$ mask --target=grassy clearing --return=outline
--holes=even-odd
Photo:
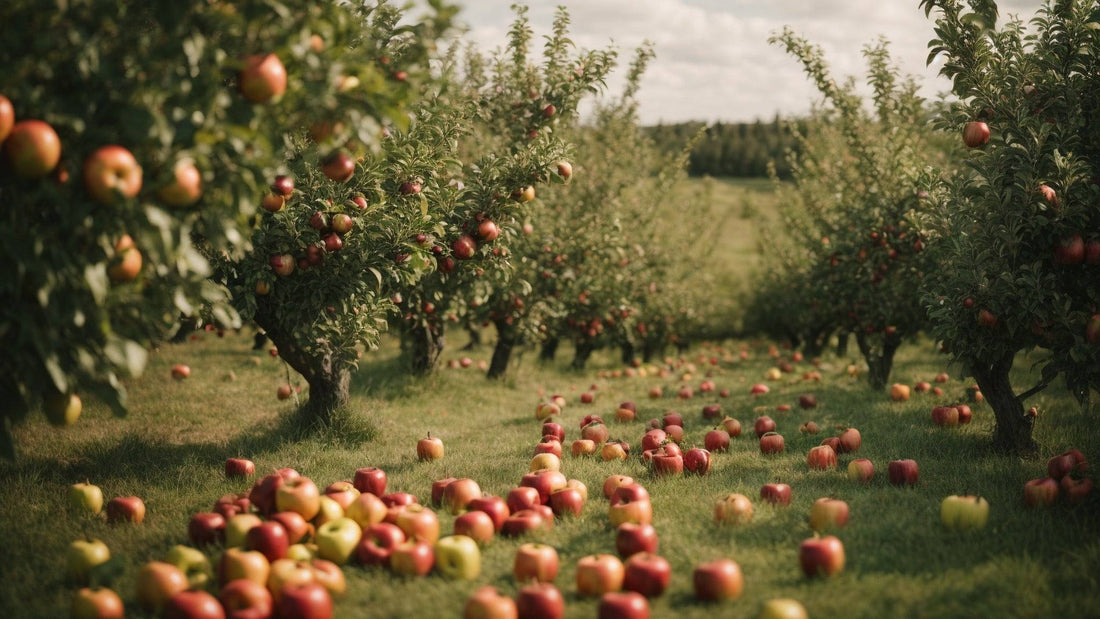
[[[655,616],[753,616],[768,597],[797,597],[815,617],[1094,616],[1100,605],[1100,496],[1076,507],[1028,510],[1022,504],[1022,482],[1045,474],[1045,457],[1076,446],[1095,461],[1100,450],[1100,428],[1055,387],[1036,399],[1043,412],[1036,430],[1044,460],[1024,461],[992,455],[984,449],[993,424],[988,406],[976,406],[974,424],[959,430],[936,429],[930,422],[931,395],[895,404],[845,374],[846,359],[824,358],[821,384],[800,381],[809,364],[800,364],[765,396],[750,398],[748,390],[772,364],[762,346],[753,346],[751,360],[712,367],[716,384],[733,391],[722,407],[749,427],[760,411],[767,410],[788,442],[785,454],[762,457],[753,439],[743,435],[727,454],[716,454],[710,476],[653,480],[636,460],[614,463],[565,456],[563,472],[589,485],[590,498],[580,518],[558,522],[554,531],[533,537],[556,546],[562,561],[557,583],[566,598],[568,616],[594,617],[596,601],[575,596],[574,568],[580,556],[615,550],[600,485],[610,473],[631,474],[651,491],[661,553],[674,565],[671,590],[651,603]],[[246,490],[251,482],[227,481],[221,473],[225,457],[250,456],[261,472],[291,465],[323,486],[350,477],[358,466],[380,466],[388,472],[390,489],[412,492],[427,503],[431,481],[448,476],[475,478],[486,492],[504,495],[524,474],[540,429],[533,412],[541,394],[562,393],[569,401],[561,420],[571,442],[583,415],[595,411],[610,420],[619,400],[635,400],[643,421],[673,408],[685,415],[688,445],[701,442],[707,428],[699,412],[708,398],[648,400],[644,395],[653,384],[674,395],[682,368],[665,378],[596,379],[596,370],[614,367],[611,354],[596,358],[592,369],[582,374],[538,365],[530,352],[514,376],[503,383],[487,382],[477,370],[445,370],[423,381],[406,378],[392,345],[367,358],[355,380],[352,421],[345,431],[306,436],[290,420],[291,404],[275,400],[275,387],[285,380],[283,366],[265,352],[253,353],[247,333],[218,339],[206,332],[199,341],[164,346],[155,354],[147,376],[131,385],[133,412],[120,420],[92,401],[75,427],[54,430],[38,415],[18,429],[19,461],[1,465],[0,543],[9,556],[0,569],[0,606],[15,618],[64,616],[73,587],[64,583],[64,551],[69,542],[85,533],[102,539],[130,564],[117,586],[134,617],[133,578],[139,565],[162,557],[173,544],[186,543],[186,525],[192,512],[209,510],[221,494]],[[340,616],[459,616],[466,596],[486,583],[513,594],[512,559],[521,539],[497,538],[483,550],[482,575],[474,582],[397,578],[381,571],[348,566],[349,594],[337,604]],[[847,551],[846,571],[830,580],[808,580],[798,571],[797,545],[812,534],[806,521],[810,504],[819,496],[836,496],[852,505],[851,523],[837,532]],[[68,514],[63,501],[67,485],[87,479],[101,486],[107,497],[134,494],[145,498],[149,512],[144,525],[114,527]],[[836,472],[809,472],[805,453],[839,423],[860,428],[864,443],[858,456],[872,459],[878,472],[868,487],[853,485],[845,475],[847,455]],[[693,600],[690,573],[696,562],[726,556],[740,563],[746,580],[744,596],[719,610]],[[948,533],[938,523],[939,502],[945,495],[964,492],[981,493],[993,506],[988,528],[971,534]],[[753,497],[757,512],[751,524],[736,529],[715,526],[711,505],[729,491]],[[945,368],[927,344],[903,348],[894,377],[910,385]],[[921,484],[908,490],[891,487],[884,478],[888,460],[914,457],[921,466]],[[756,501],[761,484],[779,480],[795,488],[789,508],[772,508]],[[447,456],[437,463],[417,463],[414,443],[429,430],[445,441]],[[774,407],[807,392],[817,395],[819,408],[778,414]],[[638,447],[645,422],[612,426],[613,434]],[[168,378],[172,363],[189,363],[193,375],[183,382]],[[825,431],[816,437],[798,434],[798,425],[813,418]],[[594,382],[599,388],[595,405],[579,404],[578,395]],[[964,383],[952,379],[943,399],[963,397]],[[450,533],[453,517],[440,512],[443,533]],[[489,349],[472,352],[473,359],[488,359]],[[690,380],[697,388],[706,365]]]

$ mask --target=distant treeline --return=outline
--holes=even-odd
[[[797,150],[798,145],[791,127],[791,121],[782,120],[777,116],[772,122],[757,121],[750,123],[727,123],[717,122],[709,125],[698,121],[650,126],[643,129],[663,149],[680,149],[705,126],[705,134],[696,144],[690,154],[688,171],[691,176],[740,177],[767,177],[768,164],[774,162],[779,178],[788,178],[790,169],[784,154],[788,149]],[[793,121],[798,132],[804,131],[805,121]]]

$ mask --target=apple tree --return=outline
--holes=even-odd
[[[857,92],[854,79],[839,85],[830,75],[820,49],[786,29],[771,40],[796,57],[827,103],[801,137],[800,153],[792,156],[792,184],[780,194],[780,233],[787,235],[785,260],[789,266],[789,284],[803,287],[796,297],[802,304],[791,304],[783,315],[792,315],[794,329],[803,340],[817,346],[835,330],[852,331],[869,368],[868,380],[874,389],[882,389],[888,381],[895,352],[905,338],[915,335],[927,321],[920,305],[920,282],[929,270],[930,219],[938,204],[926,190],[936,176],[937,150],[914,79],[899,77],[884,41],[865,48],[872,99],[868,106]]]
[[[568,37],[569,15],[560,8],[543,50],[541,63],[537,63],[530,49],[533,34],[526,16],[526,7],[513,6],[517,14],[505,49],[487,57],[473,48],[466,53],[464,75],[452,87],[472,100],[469,135],[459,146],[464,165],[453,174],[452,182],[469,186],[490,167],[508,171],[481,195],[473,192],[436,215],[439,228],[432,248],[436,269],[400,290],[403,306],[396,325],[412,370],[421,374],[433,371],[444,346],[446,321],[456,323],[467,320],[469,305],[484,302],[476,284],[482,280],[497,284],[507,279],[514,253],[510,248],[529,213],[543,207],[539,195],[547,183],[564,183],[569,177],[568,146],[559,129],[574,121],[579,100],[599,89],[616,56],[611,50],[576,50]]]
[[[954,99],[937,121],[970,148],[963,169],[946,184],[951,207],[941,223],[945,241],[936,268],[937,276],[927,281],[925,303],[932,320],[931,331],[966,373],[973,376],[997,418],[992,443],[1002,451],[1027,454],[1036,450],[1031,436],[1034,418],[1025,414],[1023,402],[1061,376],[1082,405],[1088,407],[1090,390],[1100,388],[1100,156],[1100,6],[1094,0],[1045,3],[1028,27],[1013,17],[998,27],[998,7],[991,1],[924,0],[921,4],[928,14],[936,13],[930,58],[943,61],[941,73],[952,80]],[[1017,394],[1009,377],[1019,353],[1027,351],[1041,375],[1037,384]]]
[[[263,190],[284,159],[287,133],[316,122],[316,115],[339,104],[356,104],[356,127],[369,132],[369,119],[395,115],[412,92],[383,70],[376,57],[364,65],[363,25],[373,10],[340,3],[238,3],[204,0],[160,0],[122,5],[84,0],[50,4],[13,0],[0,4],[0,17],[8,26],[0,46],[5,59],[0,78],[0,190],[5,206],[0,235],[0,252],[13,274],[0,282],[0,341],[7,353],[0,369],[0,395],[6,403],[0,424],[3,452],[13,454],[9,426],[41,403],[51,420],[63,424],[78,391],[94,393],[121,415],[125,410],[123,379],[143,371],[148,347],[177,329],[180,315],[193,316],[204,306],[210,317],[228,326],[238,321],[224,290],[210,280],[213,256],[243,256]],[[338,93],[334,82],[341,74],[360,71],[361,88]],[[422,45],[434,21],[399,28]]]

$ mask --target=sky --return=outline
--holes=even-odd
[[[766,40],[788,24],[800,35],[821,47],[835,79],[863,75],[866,69],[861,50],[882,36],[889,40],[891,53],[900,70],[917,78],[924,96],[932,99],[949,90],[949,82],[938,75],[938,67],[924,65],[934,28],[915,0],[528,0],[529,18],[538,39],[549,33],[556,6],[566,6],[572,19],[571,38],[579,48],[594,49],[612,45],[619,51],[620,69],[610,78],[608,91],[613,95],[621,90],[623,69],[638,45],[647,39],[655,45],[656,56],[641,82],[639,113],[643,124],[689,121],[749,121],[806,114],[819,98],[794,58]],[[503,46],[514,14],[509,8],[514,0],[452,0],[463,7],[458,19],[470,29],[466,37],[486,52]],[[1028,21],[1041,3],[1037,0],[1002,0],[999,4],[1002,18],[1011,13]]]

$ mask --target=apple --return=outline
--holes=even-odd
[[[1056,245],[1054,249],[1054,262],[1057,264],[1067,265],[1080,264],[1085,260],[1085,246],[1084,241],[1080,234],[1075,233],[1061,239]]]
[[[87,482],[82,482],[71,485],[68,494],[68,500],[70,508],[78,513],[88,514],[93,516],[98,514],[102,511],[104,500],[101,489],[97,486]]]
[[[481,490],[477,482],[472,479],[466,478],[462,478],[445,485],[442,503],[452,515],[457,515],[465,511],[472,500],[481,496]]]
[[[454,520],[454,534],[469,537],[479,543],[485,543],[491,540],[494,536],[496,532],[495,524],[491,517],[485,512],[473,510],[462,514]]]
[[[580,491],[575,488],[567,487],[555,490],[550,494],[548,502],[555,516],[562,516],[569,514],[575,516],[579,516],[582,512],[585,500]]]
[[[556,170],[559,176],[565,180],[569,180],[571,178],[573,170],[571,163],[563,160],[556,163]]]
[[[971,423],[973,413],[969,406],[964,404],[955,405],[955,407],[958,412],[959,425],[965,425]]]
[[[543,503],[540,491],[532,486],[528,486],[524,485],[510,490],[506,499],[506,506],[511,512],[515,512],[532,508]],[[529,474],[524,476],[526,478],[531,475],[529,483],[534,484],[534,474]],[[547,497],[549,496],[550,490],[547,490]]]
[[[838,452],[840,449],[840,441],[839,437],[828,437],[822,440],[820,444],[824,446],[828,446],[834,450],[834,452]]]
[[[343,236],[350,232],[354,226],[354,221],[347,213],[337,213],[331,217],[331,227],[332,231],[341,236]]]
[[[609,431],[606,425],[599,421],[594,421],[584,426],[581,431],[581,438],[592,440],[597,444],[601,444],[607,441],[609,437]]]
[[[623,563],[618,557],[608,554],[587,555],[578,560],[575,573],[577,590],[578,595],[598,596],[610,592],[619,591],[623,587],[625,575],[625,568]]]
[[[835,451],[839,454],[857,452],[861,446],[861,433],[856,428],[846,428],[841,434],[839,438],[839,449]]]
[[[628,522],[618,526],[616,533],[616,549],[620,556],[625,559],[639,552],[655,553],[658,547],[658,536],[653,526],[649,524],[637,524]]]
[[[515,602],[519,617],[534,619],[563,619],[565,602],[560,591],[551,583],[530,583],[520,588]]]
[[[598,606],[597,615],[598,619],[648,619],[650,615],[649,601],[642,594],[632,591],[624,591],[622,592],[610,592],[602,595]]]
[[[811,529],[818,532],[822,531],[827,528],[836,528],[845,526],[849,518],[849,506],[845,501],[829,498],[819,498],[812,504],[809,519]]]
[[[314,532],[314,526],[308,522],[299,514],[295,512],[285,511],[287,512],[279,512],[271,516],[271,521],[276,522],[282,526],[286,532],[288,545],[297,544],[309,536]]]
[[[1024,497],[1026,505],[1030,507],[1038,505],[1051,505],[1056,501],[1059,491],[1059,485],[1057,481],[1048,477],[1047,478],[1035,479],[1026,482],[1024,486]]]
[[[708,473],[711,465],[711,453],[706,449],[696,447],[688,450],[682,457],[683,466],[688,472],[700,475],[704,475]]]
[[[714,503],[714,512],[716,523],[723,524],[738,525],[748,523],[752,518],[754,510],[750,500],[743,494],[732,493]]]
[[[62,427],[74,424],[80,416],[82,411],[82,400],[75,394],[52,394],[43,398],[43,410],[50,424],[57,427]]]
[[[1094,490],[1094,483],[1092,479],[1086,478],[1076,479],[1069,475],[1066,475],[1060,480],[1059,485],[1066,500],[1070,505],[1075,505],[1083,501]]]
[[[124,619],[124,605],[120,596],[111,589],[101,587],[91,588],[84,587],[73,594],[70,610],[70,616],[74,619]]]
[[[429,431],[426,438],[420,439],[417,444],[417,456],[420,461],[429,461],[441,459],[444,455],[444,446],[442,441],[437,437],[434,439]]]
[[[750,394],[754,396],[764,395],[770,392],[770,388],[766,384],[760,383],[756,383],[751,386],[750,390]]]
[[[343,515],[355,521],[361,528],[365,528],[383,521],[386,516],[388,508],[380,498],[372,494],[359,494],[348,506]]]
[[[611,499],[617,489],[622,486],[631,485],[635,485],[632,477],[617,474],[608,476],[603,483],[602,490],[605,498]],[[636,486],[644,493],[644,489],[639,485]],[[646,493],[644,498],[648,498],[648,493]]]
[[[188,525],[188,536],[192,543],[199,546],[224,542],[226,520],[223,515],[215,512],[201,512],[193,515]]]
[[[837,457],[836,453],[832,447],[828,445],[818,445],[810,449],[807,458],[808,466],[812,469],[820,470],[835,469],[837,465]]]
[[[972,148],[977,148],[986,144],[990,138],[990,128],[985,122],[977,121],[972,121],[965,124],[963,130],[963,140],[967,147]]]
[[[387,566],[391,556],[397,546],[407,541],[405,533],[395,524],[383,522],[368,527],[363,530],[360,541],[355,550],[356,561],[365,565],[374,565]]]
[[[346,511],[360,494],[351,481],[344,480],[331,483],[323,492],[323,496],[327,496],[341,505]]]
[[[716,429],[709,430],[704,437],[704,445],[707,450],[713,452],[724,452],[728,450],[730,443],[730,434],[724,429]]]
[[[288,547],[286,558],[295,561],[303,561],[307,562],[317,560],[318,556],[318,551],[316,543],[305,543],[299,542]],[[287,514],[292,512],[283,512]]]
[[[820,428],[816,422],[812,421],[807,422],[802,424],[799,428],[800,433],[809,434],[817,434],[820,430]]]
[[[226,619],[260,619],[271,616],[274,611],[274,601],[272,595],[265,585],[243,578],[230,581],[218,591],[218,599],[226,613]]]
[[[11,102],[7,97],[0,95],[0,145],[5,141],[10,134],[15,123],[15,117],[14,108]]]
[[[328,154],[321,162],[321,170],[327,178],[335,182],[344,183],[351,179],[355,172],[355,160],[347,153],[341,150],[337,150]]]
[[[395,524],[405,533],[408,538],[420,540],[433,544],[440,538],[440,525],[437,515],[430,508],[417,504],[407,504],[397,513]]]
[[[754,431],[758,438],[769,432],[776,432],[776,422],[768,416],[765,416],[758,417],[754,423]]]
[[[167,562],[154,561],[146,564],[140,569],[137,575],[135,588],[137,601],[142,608],[148,612],[160,611],[172,596],[187,589],[188,583],[186,576],[179,568]]]
[[[455,258],[461,260],[466,260],[472,258],[476,252],[477,248],[477,242],[471,235],[464,235],[456,239],[452,244],[452,251]]]
[[[1059,480],[1072,473],[1077,472],[1083,473],[1087,471],[1087,463],[1079,450],[1071,450],[1055,456],[1048,460],[1047,467],[1048,477]]]
[[[674,451],[670,451],[662,447],[652,456],[652,472],[657,476],[678,475],[682,473],[684,468],[684,459],[682,455]]]
[[[161,186],[157,191],[157,197],[163,202],[169,206],[180,208],[191,206],[201,198],[202,192],[202,180],[201,173],[192,160],[188,159],[182,159],[176,163],[173,169],[171,181]]]
[[[889,396],[892,401],[905,401],[909,399],[910,395],[910,389],[908,385],[897,383],[891,385]]]
[[[453,535],[441,538],[436,542],[434,550],[436,561],[436,567],[445,577],[456,580],[475,580],[480,573],[481,560],[479,548],[475,540],[464,535]]]
[[[561,415],[561,408],[557,403],[544,401],[537,404],[535,412],[536,420],[544,421],[555,415]],[[564,430],[562,434],[564,437]]]
[[[423,576],[430,572],[435,562],[433,543],[416,540],[409,540],[395,547],[389,557],[391,570],[398,574],[408,576]]]
[[[239,513],[227,519],[224,533],[225,541],[227,547],[244,547],[247,542],[247,533],[253,528],[259,525],[263,522],[259,515],[249,513]]]
[[[763,501],[776,505],[788,506],[790,502],[792,493],[791,487],[787,484],[781,483],[769,483],[762,486],[760,492],[760,496]]]
[[[568,481],[564,474],[559,471],[551,469],[541,469],[524,475],[521,480],[520,487],[530,487],[535,489],[538,493],[539,497],[538,504],[546,505],[549,501],[550,495],[559,490],[567,487]]]
[[[868,459],[857,459],[851,461],[847,467],[848,475],[850,479],[864,483],[870,482],[874,475],[874,467],[872,462]]]
[[[834,536],[819,537],[815,536],[802,542],[799,549],[799,557],[800,565],[804,574],[809,577],[820,576],[830,576],[838,573],[843,569],[845,562],[844,548],[839,539]]]
[[[350,518],[344,517],[327,522],[317,527],[315,537],[318,548],[318,557],[330,561],[338,565],[342,565],[346,563],[358,545],[362,535],[362,530],[359,524]]]
[[[525,583],[529,581],[546,582],[553,582],[556,578],[559,568],[559,558],[557,552],[552,546],[536,543],[524,543],[517,550],[513,564],[513,574],[517,583]]]
[[[133,496],[126,497],[116,497],[111,499],[108,503],[106,509],[107,519],[108,523],[129,522],[139,524],[143,522],[146,514],[146,508],[144,503],[139,497]]]
[[[230,478],[237,477],[251,477],[255,475],[255,464],[250,460],[242,458],[228,458],[225,463],[225,475]]]
[[[565,440],[565,433],[564,428],[559,424],[551,421],[547,421],[542,424],[542,436],[544,437],[551,436],[562,442]]]
[[[542,453],[549,453],[553,454],[559,458],[563,456],[563,451],[561,441],[555,437],[551,436],[542,436],[535,448],[535,455]]]
[[[741,435],[742,427],[740,421],[730,417],[725,417],[721,423],[722,428],[724,429],[731,438],[735,438]]]
[[[223,554],[218,567],[219,582],[224,583],[239,579],[247,579],[262,585],[266,586],[270,573],[270,564],[261,552],[253,551],[247,551],[241,548],[229,547]]]
[[[989,505],[986,499],[977,496],[961,495],[950,495],[941,502],[941,520],[946,528],[961,531],[984,528],[988,519],[989,511]]]
[[[142,168],[129,150],[119,145],[108,145],[99,148],[86,159],[83,165],[83,180],[86,191],[99,203],[105,205],[113,205],[118,195],[128,199],[137,196],[142,186]]]
[[[282,592],[276,603],[276,616],[280,617],[308,619],[330,619],[334,616],[333,601],[330,593],[323,585],[317,582],[308,582],[299,584],[288,585]]]
[[[506,501],[498,496],[483,496],[473,499],[467,506],[470,511],[481,511],[489,515],[493,523],[496,532],[500,532],[504,522],[510,514],[511,511]]]
[[[187,590],[175,594],[165,603],[162,618],[167,619],[226,619],[226,614],[218,599],[208,592],[200,590]]]
[[[678,413],[669,411],[662,416],[662,428],[665,428],[667,433],[667,427],[672,426],[678,426],[682,428],[684,424],[683,416]]]
[[[667,438],[667,433],[661,429],[651,429],[644,434],[641,441],[641,447],[643,451],[646,451],[660,448]]]
[[[783,436],[775,432],[767,432],[759,439],[759,449],[762,454],[777,454],[784,452],[784,441]]]
[[[582,501],[586,502],[588,498],[588,488],[584,483],[576,479],[568,479],[566,487],[577,491]]]
[[[31,179],[38,179],[46,176],[58,165],[61,155],[61,143],[58,135],[51,125],[39,120],[23,120],[13,125],[3,145],[12,168],[19,177]]]
[[[260,523],[248,529],[245,535],[245,547],[249,550],[253,550],[261,552],[269,562],[273,562],[286,556],[286,551],[290,544],[289,537],[285,528],[279,522],[272,520]]]
[[[293,511],[299,513],[307,520],[312,520],[320,510],[320,493],[313,481],[305,477],[299,477],[294,479],[285,480],[275,489],[275,507],[277,511]]]
[[[637,592],[648,598],[662,595],[667,588],[671,578],[671,566],[667,560],[655,554],[649,553],[636,553],[626,560],[625,565],[623,585],[624,589]]]
[[[803,409],[811,409],[817,407],[817,400],[813,394],[803,394],[799,396],[799,406]]]
[[[888,477],[891,484],[898,485],[909,485],[916,484],[919,477],[919,470],[917,464],[913,459],[891,461],[888,465]]]
[[[87,539],[85,540],[76,540],[70,543],[66,555],[66,575],[71,582],[79,584],[87,584],[91,570],[97,566],[106,563],[111,557],[109,548],[103,541],[96,539]]]
[[[628,456],[627,452],[620,441],[610,441],[603,444],[600,451],[602,459],[605,461],[620,460],[626,460]]]
[[[297,472],[285,475],[276,472],[264,476],[256,481],[253,485],[248,497],[251,502],[261,514],[268,515],[276,510],[276,502],[275,497],[277,488],[283,484],[288,476],[298,477]]]
[[[516,602],[510,597],[500,594],[494,587],[486,585],[476,590],[467,600],[463,610],[463,619],[518,619],[518,613]]]
[[[243,97],[247,100],[254,103],[265,103],[280,96],[285,92],[287,85],[287,75],[285,67],[277,55],[271,53],[252,55],[244,59],[242,70],[238,74],[238,87]]]
[[[682,442],[684,435],[683,426],[672,424],[664,427],[668,440],[677,443]],[[670,444],[666,442],[663,446],[667,446]]]
[[[212,581],[214,575],[212,566],[207,556],[199,549],[183,545],[175,545],[170,549],[165,558],[165,562],[172,564],[185,573],[190,588],[202,588]]]
[[[763,605],[756,619],[809,619],[808,613],[799,601],[789,598],[774,598],[766,601]]]
[[[937,406],[932,408],[932,420],[934,424],[943,427],[954,427],[959,425],[959,417],[957,408],[952,406]]]
[[[537,506],[527,509],[523,509],[512,512],[502,525],[501,534],[512,537],[530,533],[540,529],[547,529],[552,527],[553,515],[551,511],[547,516]]]
[[[743,590],[743,577],[739,564],[729,559],[717,559],[697,565],[693,572],[693,588],[697,599],[714,602],[739,598]]]

